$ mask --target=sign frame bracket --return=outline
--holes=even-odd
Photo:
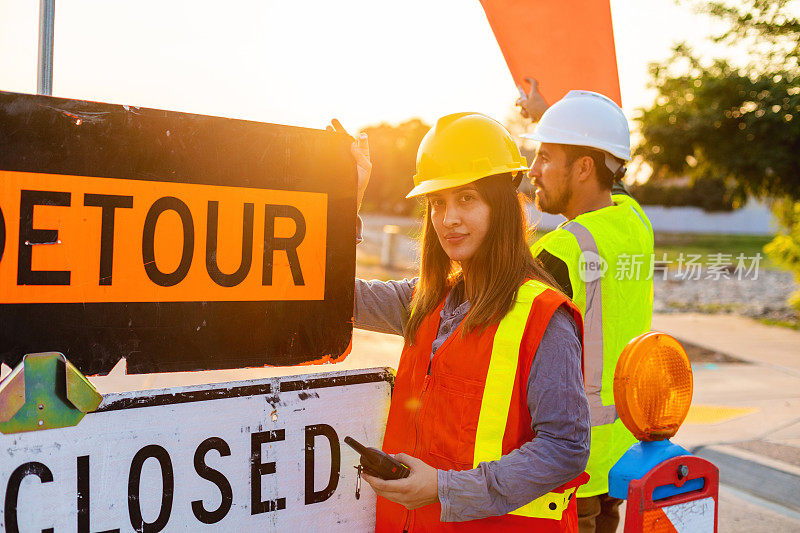
[[[96,410],[104,398],[86,377],[59,352],[44,352],[40,353],[25,354],[21,363],[0,383],[0,432],[5,434],[76,426],[86,413]]]

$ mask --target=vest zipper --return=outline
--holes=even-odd
[[[415,442],[414,447],[412,452],[412,456],[415,456],[418,446],[418,439],[419,435],[418,424],[420,413],[423,406],[422,402],[429,384],[430,380],[430,371],[424,378],[418,406],[415,415],[414,423],[415,435]]]
[[[422,407],[422,401],[430,381],[431,363],[429,363],[428,371],[423,381],[422,389],[419,400],[419,404],[414,418],[414,427],[415,435],[414,446],[411,455],[415,457],[418,445],[418,439],[419,435],[418,424],[420,414]],[[410,527],[412,515],[412,511],[407,510],[407,515],[403,531],[403,533],[408,533]]]

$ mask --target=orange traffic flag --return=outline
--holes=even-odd
[[[516,84],[528,91],[530,86],[526,78],[536,78],[540,91],[548,104],[552,104],[573,89],[593,90],[606,95],[621,105],[621,98],[609,0],[480,0]]]

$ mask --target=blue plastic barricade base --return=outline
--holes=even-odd
[[[679,445],[674,444],[668,440],[650,442],[642,441],[632,445],[629,449],[612,468],[609,474],[609,496],[627,500],[630,481],[642,478],[656,466],[668,459],[679,456],[692,454]],[[653,493],[653,500],[665,498],[703,488],[703,481],[701,479],[689,481],[679,488],[672,485],[666,485],[655,489]]]

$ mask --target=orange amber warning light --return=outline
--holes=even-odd
[[[687,354],[678,341],[665,333],[650,332],[641,335],[630,341],[623,351],[617,364],[614,379],[614,398],[620,419],[639,441],[657,441],[671,438],[677,431],[687,416],[691,403],[693,391],[693,379],[691,367]]]

